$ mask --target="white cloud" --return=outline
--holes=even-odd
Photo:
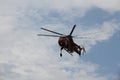
[[[34,0],[22,0],[18,1],[14,0],[9,1],[7,0],[3,0],[5,1],[0,1],[0,31],[0,38],[1,36],[0,43],[0,73],[0,77],[4,80],[11,80],[9,79],[16,80],[49,80],[47,79],[56,80],[62,80],[60,79],[69,80],[108,80],[108,77],[102,75],[96,72],[100,67],[96,64],[90,63],[92,62],[87,62],[80,60],[79,60],[78,56],[73,56],[73,57],[63,54],[66,56],[62,58],[59,57],[59,48],[55,48],[52,46],[57,46],[57,39],[39,37],[37,36],[38,30],[34,30],[37,29],[32,27],[34,26],[38,26],[38,24],[35,24],[36,21],[40,21],[39,25],[45,26],[54,26],[52,27],[48,27],[55,30],[59,30],[62,32],[66,31],[66,28],[64,23],[52,24],[43,24],[41,23],[47,20],[43,17],[46,16],[52,10],[58,10],[58,12],[62,15],[64,19],[69,19],[69,16],[74,16],[70,18],[81,15],[81,11],[83,13],[82,15],[89,9],[93,6],[97,6],[101,8],[106,10],[107,9],[113,11],[119,11],[119,8],[116,8],[117,0],[112,1],[114,2],[113,6],[109,6],[110,4],[103,7],[104,3],[100,1],[96,2],[96,1],[91,2],[83,0],[70,0],[72,1],[64,0],[59,1],[53,0],[50,1],[46,0],[42,1]],[[97,39],[92,40],[94,41],[89,42],[87,46],[92,47],[91,45],[95,45],[97,41],[101,41],[109,39],[119,28],[119,24],[117,24],[114,22],[105,22],[97,28],[88,30],[87,32],[95,32],[93,31],[104,32],[101,34],[97,34],[92,36],[92,37]],[[38,20],[34,21],[33,18],[38,19]],[[108,1],[104,2],[107,3]],[[75,14],[72,13],[74,12]]]
[[[20,9],[25,9],[25,7],[33,8],[34,7],[38,9],[40,9],[44,11],[55,10],[56,10],[62,13],[62,15],[67,15],[65,16],[69,15],[70,18],[72,16],[70,16],[71,14],[74,18],[77,14],[77,16],[84,15],[85,12],[89,10],[89,9],[93,7],[97,7],[109,12],[113,12],[120,11],[120,5],[119,7],[120,0],[110,0],[112,1],[106,0],[96,0],[98,1],[94,0],[49,0],[51,1],[47,0],[42,1],[40,0],[39,1],[37,0],[11,0],[12,1],[6,0],[2,1],[2,0],[0,2],[0,15],[13,15],[18,14],[18,11],[22,10]]]
[[[98,65],[94,64],[89,62],[79,61],[78,57],[71,57],[66,55],[66,60],[64,57],[60,59],[59,56],[59,49],[55,51],[53,50],[52,45],[56,45],[57,46],[55,42],[56,42],[56,39],[47,38],[44,38],[36,36],[37,32],[28,28],[26,29],[22,29],[18,28],[14,31],[11,32],[14,34],[9,34],[9,35],[11,38],[11,40],[8,39],[10,38],[6,36],[3,40],[5,40],[6,41],[1,43],[5,46],[4,47],[0,49],[1,53],[0,60],[1,58],[0,62],[2,70],[0,70],[1,77],[6,80],[12,79],[15,80],[31,80],[37,79],[36,80],[42,79],[46,80],[50,79],[55,80],[57,79],[58,80],[64,79],[69,80],[76,80],[74,79],[81,80],[87,80],[88,78],[91,80],[107,80],[107,77],[102,76],[98,75],[100,74],[95,71],[99,68]],[[8,66],[12,66],[9,68],[8,70]],[[10,42],[6,44],[7,41]],[[2,45],[0,46],[1,48],[2,46]],[[24,24],[23,25],[24,27]],[[44,44],[45,43],[47,44]]]
[[[46,38],[36,36],[37,32],[37,31],[29,29],[30,28],[24,29],[18,28],[14,31],[11,32],[14,34],[10,34],[11,39],[9,42],[9,37],[6,36],[3,40],[6,39],[4,43],[2,41],[2,44],[4,44],[5,47],[1,49],[0,48],[1,53],[0,58],[1,59],[0,62],[2,70],[0,70],[1,77],[6,80],[12,79],[14,80],[18,79],[17,80],[39,80],[41,79],[46,80],[50,79],[55,80],[57,79],[58,80],[64,79],[69,80],[92,80],[108,80],[108,77],[102,75],[102,77],[99,73],[95,72],[99,69],[99,66],[90,62],[81,61],[77,56],[70,57],[69,55],[65,55],[65,57],[59,59],[59,48],[57,48],[58,50],[54,50],[52,46],[57,46],[57,44],[55,43],[57,40],[58,39]],[[103,32],[105,36],[105,38],[101,37],[104,35],[99,34],[100,38],[104,38],[102,39],[97,39],[98,41],[105,40],[106,40],[112,36],[109,36],[115,34],[114,33],[118,28],[119,27],[115,27],[115,24],[110,22],[106,23],[105,23],[101,26],[99,28],[91,29],[90,32],[92,32],[91,30],[96,31],[94,30],[98,31]],[[8,70],[8,67],[7,66],[11,66]],[[95,35],[96,38],[99,35]],[[6,44],[7,40],[9,43]],[[1,45],[0,47],[2,47],[2,45]],[[107,34],[109,33],[109,35]],[[24,27],[24,24],[23,25]],[[112,25],[114,26],[111,26]],[[111,34],[110,33],[111,31]],[[91,45],[91,42],[90,43]],[[8,74],[9,73],[11,74]]]
[[[112,12],[116,11],[120,11],[120,6],[119,3],[120,5],[120,0],[113,0],[115,1],[111,0],[112,1],[108,0],[96,0],[98,1],[94,0],[92,0],[88,2],[92,3],[91,4],[97,7],[104,9],[106,11]]]
[[[13,30],[14,28],[14,23],[13,22],[15,21],[13,17],[9,16],[0,16],[0,34],[3,34],[8,33],[8,32]]]

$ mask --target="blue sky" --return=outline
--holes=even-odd
[[[119,32],[115,34],[117,36],[113,36],[110,40],[103,42],[100,43],[93,47],[90,52],[92,54],[88,54],[88,56],[86,56],[82,59],[89,60],[90,60],[96,63],[98,63],[102,65],[104,65],[104,66],[106,70],[106,72],[112,73],[116,73],[117,74],[118,69],[119,71],[119,65],[118,65],[120,60],[119,59],[119,54],[120,56],[119,51],[120,51],[119,48],[120,44],[119,46],[119,41],[120,39],[118,35],[120,34]]]
[[[21,1],[15,0],[5,0],[0,2],[0,38],[1,36],[0,43],[0,79],[5,80],[89,80],[119,80],[120,66],[120,37],[120,1],[118,0],[80,0],[50,0],[52,1],[46,0],[19,0]],[[82,45],[86,48],[87,52],[86,54],[79,57],[77,54],[73,53],[74,56],[69,55],[66,51],[63,51],[63,55],[62,59],[59,55],[60,50],[59,46],[57,42],[59,38],[41,37],[36,36],[38,33],[49,34],[53,34],[39,29],[42,27],[56,31],[61,33],[68,34],[72,28],[75,23],[77,26],[74,31],[73,35],[82,36],[87,36],[92,38],[90,39],[79,39],[81,38],[74,39],[77,44]]]

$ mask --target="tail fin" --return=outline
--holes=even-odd
[[[84,47],[85,46],[82,46],[83,54],[87,52],[86,51]]]
[[[86,53],[86,51],[84,47],[83,48],[83,52]]]

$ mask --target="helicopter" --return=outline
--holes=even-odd
[[[62,57],[62,51],[63,49],[67,51],[69,54],[73,56],[72,53],[75,52],[80,55],[81,55],[81,52],[86,53],[86,52],[85,48],[80,46],[81,45],[76,44],[73,39],[75,36],[72,36],[72,34],[76,26],[76,24],[75,24],[72,29],[71,32],[67,35],[62,34],[48,29],[42,28],[40,28],[40,29],[53,33],[58,35],[53,35],[39,34],[36,35],[40,36],[44,36],[55,37],[59,37],[58,42],[58,43],[60,47],[60,57]]]

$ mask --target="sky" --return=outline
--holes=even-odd
[[[120,48],[120,4],[120,0],[43,0],[0,0],[0,80],[89,80],[120,80]],[[87,54],[79,56],[79,55],[73,52],[73,56],[69,55],[66,51],[63,51],[63,55],[62,59],[59,55],[60,53],[60,48],[58,44],[58,38],[48,37],[40,37],[36,35],[40,33],[47,34],[52,34],[52,33],[44,31],[40,29],[41,27],[65,34],[69,34],[74,24],[78,25],[77,26],[72,34],[79,37],[74,39],[75,43],[82,45],[86,48]],[[90,39],[84,39],[78,38],[81,36],[90,37]]]

